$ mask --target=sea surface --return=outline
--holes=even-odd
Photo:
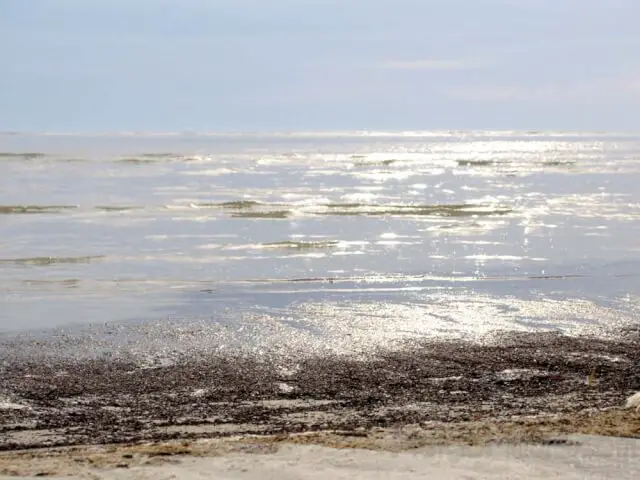
[[[638,322],[640,278],[640,135],[618,133],[445,131],[441,132],[361,132],[205,134],[0,134],[0,334],[5,340],[31,334],[60,339],[57,348],[95,348],[96,344],[141,348],[226,350],[235,348],[355,352],[423,338],[480,338],[498,331],[558,331],[573,334],[607,331]]]

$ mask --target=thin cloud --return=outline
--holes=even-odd
[[[629,92],[633,94],[640,94],[640,79],[636,78],[635,79],[631,79],[621,82],[620,86],[620,90],[624,92]]]
[[[455,60],[426,59],[424,60],[398,61],[390,61],[378,65],[379,68],[395,70],[426,70],[439,71],[462,70],[475,69],[483,67],[487,65],[475,61]]]
[[[640,93],[640,81],[622,78],[606,78],[586,81],[568,83],[561,85],[480,85],[459,86],[445,90],[448,97],[457,100],[486,102],[491,101],[557,102],[566,101],[584,101],[596,98],[610,98],[624,96],[630,100],[637,98]]]

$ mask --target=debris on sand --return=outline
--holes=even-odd
[[[629,409],[631,408],[635,408],[635,409],[640,411],[640,392],[638,392],[626,399],[626,401],[625,408]]]
[[[640,437],[639,411],[630,413],[619,408],[629,394],[640,389],[639,352],[636,341],[539,334],[512,336],[499,343],[481,344],[458,341],[426,342],[391,351],[377,351],[361,356],[324,355],[313,357],[226,355],[194,352],[153,368],[143,368],[133,357],[51,358],[20,358],[15,355],[4,360],[0,372],[0,398],[8,399],[0,410],[0,450],[93,444],[122,444],[131,442],[215,438],[242,435],[283,436],[329,432],[357,432],[358,439],[378,428],[393,429],[416,425],[428,438],[435,429],[449,434],[438,441],[463,443],[529,437],[536,431],[512,423],[534,418],[544,422],[544,431],[585,432],[586,424],[592,433]],[[583,379],[593,371],[598,371],[597,381],[587,385]],[[626,401],[629,408],[640,405],[640,393]],[[503,432],[494,425],[508,425]],[[479,431],[472,425],[484,425]]]

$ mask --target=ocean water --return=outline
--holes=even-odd
[[[4,336],[45,331],[86,338],[163,348],[202,348],[216,350],[233,348],[359,351],[413,339],[440,337],[480,337],[496,331],[556,330],[572,334],[596,332],[638,322],[640,250],[640,135],[605,133],[521,132],[329,132],[320,133],[56,135],[52,134],[0,134],[0,331]]]

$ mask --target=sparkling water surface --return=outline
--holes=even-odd
[[[477,337],[496,330],[591,332],[637,322],[640,252],[640,135],[608,133],[518,132],[330,132],[326,133],[216,134],[106,134],[102,135],[0,134],[0,330],[3,336],[53,329],[97,337],[111,336],[156,346],[176,343],[215,350],[240,346],[348,351],[381,346],[407,339],[439,337]]]

